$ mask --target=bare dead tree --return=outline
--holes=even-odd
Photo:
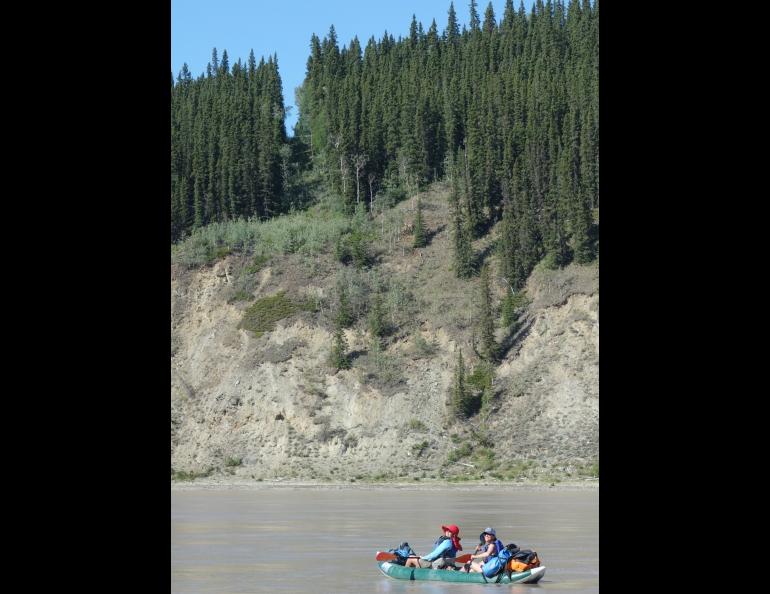
[[[367,178],[368,180],[369,187],[370,193],[370,213],[373,213],[373,183],[376,178],[374,173],[369,173]]]
[[[360,202],[360,187],[359,183],[360,175],[361,171],[366,164],[368,160],[367,155],[363,154],[357,154],[353,157],[356,174],[356,204],[358,205]]]
[[[512,296],[515,296],[515,292],[512,285],[506,277],[500,277],[500,278],[510,290]]]
[[[340,166],[342,182],[342,192],[343,196],[346,196],[346,183],[350,170],[348,162],[344,155],[340,155]]]

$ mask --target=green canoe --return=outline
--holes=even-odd
[[[505,574],[488,578],[484,577],[482,573],[468,573],[450,570],[440,570],[417,568],[409,568],[389,562],[378,563],[379,568],[386,576],[397,579],[410,580],[420,580],[471,583],[500,583],[504,584],[515,583],[536,583],[543,577],[546,568],[542,566],[518,573],[511,573],[510,578]]]

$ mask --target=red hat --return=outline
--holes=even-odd
[[[447,525],[449,526],[442,525],[442,530],[446,531],[450,531],[453,535],[457,536],[459,533],[459,527],[455,525]]]
[[[460,543],[459,532],[459,527],[455,525],[447,525],[449,526],[442,525],[442,530],[451,532],[452,536],[451,538],[454,548],[459,551],[463,549]]]

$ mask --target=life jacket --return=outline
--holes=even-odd
[[[449,550],[442,554],[439,558],[452,558],[456,557],[458,552],[453,543],[452,543]],[[443,541],[447,540],[451,540],[451,538],[444,535],[441,535],[434,543],[434,548],[440,545]]]
[[[505,568],[508,559],[503,556],[508,551],[503,543],[498,538],[494,542],[496,551],[486,559],[481,569],[485,577],[491,577],[495,575]]]
[[[496,545],[496,550],[494,554],[487,558],[488,559],[492,557],[497,556],[501,551],[505,549],[503,542],[497,539],[491,543]],[[484,533],[480,534],[480,542],[477,548],[478,552],[485,551],[488,545],[487,544],[483,537]]]

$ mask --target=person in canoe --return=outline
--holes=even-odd
[[[491,527],[486,527],[479,537],[484,540],[476,549],[476,554],[471,555],[471,560],[460,570],[466,572],[482,572],[483,565],[493,559],[504,548],[504,544],[496,537],[496,531]]]
[[[454,568],[454,560],[458,552],[462,550],[459,534],[459,528],[455,525],[441,526],[444,534],[438,538],[434,544],[434,549],[426,555],[419,557],[412,557],[406,560],[405,567],[444,569],[451,567]]]

